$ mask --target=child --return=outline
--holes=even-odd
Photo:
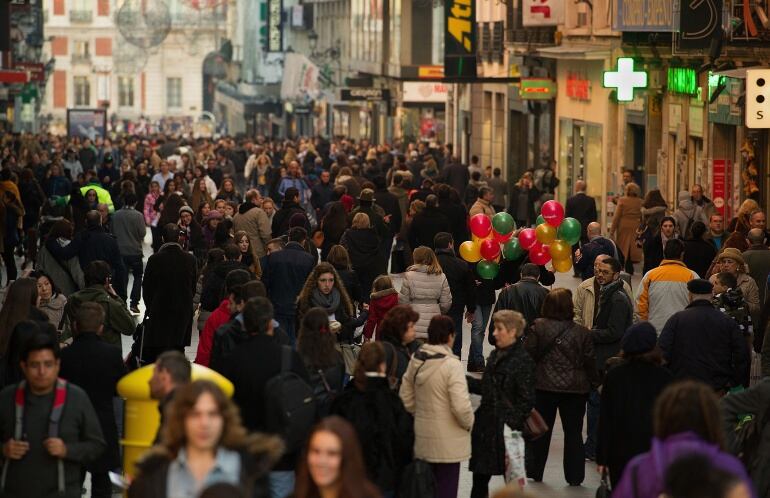
[[[397,292],[395,289],[389,276],[385,275],[381,275],[374,280],[370,297],[369,310],[368,318],[363,330],[363,334],[366,340],[380,340],[380,337],[375,337],[375,333],[387,312],[392,308],[397,305],[399,301]]]
[[[751,373],[757,360],[754,358],[756,355],[753,349],[753,326],[750,313],[740,288],[738,288],[736,277],[732,273],[726,272],[721,272],[716,275],[714,282],[712,304],[719,310],[734,320],[738,325],[743,336],[746,338],[749,354],[752,359],[749,369],[744,376],[744,387],[750,387],[748,386],[758,379],[751,379]]]

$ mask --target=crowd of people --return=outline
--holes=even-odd
[[[566,214],[580,221],[584,233],[573,249],[575,291],[555,285],[554,269],[521,259],[501,262],[498,277],[483,280],[455,251],[469,237],[468,216],[508,211],[521,228],[534,226],[541,203],[554,198],[560,183],[552,164],[545,164],[508,183],[499,168],[482,167],[477,157],[462,165],[449,145],[431,149],[425,143],[381,145],[349,140],[183,139],[161,136],[87,140],[25,134],[0,136],[0,216],[6,221],[0,239],[5,271],[5,293],[0,318],[0,431],[3,445],[2,496],[81,496],[86,471],[91,475],[91,497],[111,496],[110,472],[120,468],[121,404],[115,402],[117,380],[133,369],[154,364],[149,393],[158,403],[162,422],[153,448],[138,462],[127,496],[311,498],[456,496],[464,463],[473,474],[471,498],[487,497],[492,476],[511,475],[510,429],[523,435],[523,480],[543,481],[557,413],[564,436],[564,480],[570,487],[584,484],[587,460],[594,462],[614,497],[770,497],[770,481],[764,467],[770,455],[770,359],[768,340],[770,251],[765,211],[749,198],[728,221],[695,184],[670,206],[657,188],[643,195],[629,170],[607,231],[599,223],[596,203],[580,179],[566,202]],[[231,400],[214,383],[192,379],[188,352],[196,363],[220,372],[235,386]],[[528,496],[510,488],[495,496]],[[463,359],[463,328],[470,347]],[[495,349],[484,357],[485,337]]]

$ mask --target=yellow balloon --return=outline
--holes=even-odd
[[[558,272],[565,273],[569,271],[572,267],[572,262],[570,258],[566,258],[562,259],[552,259],[552,263],[554,270]]]
[[[460,245],[459,250],[460,256],[466,261],[472,263],[478,262],[481,258],[480,249],[480,244],[476,242],[472,241],[465,241]]]
[[[556,240],[557,234],[557,228],[554,227],[546,223],[542,223],[536,227],[536,237],[538,241],[542,244],[550,244]]]
[[[480,247],[481,242],[488,239],[492,239],[493,237],[493,233],[494,232],[490,231],[490,234],[485,237],[482,238],[477,236],[473,234],[471,234],[473,243]]]
[[[553,260],[571,259],[571,246],[566,242],[562,240],[556,240],[549,245],[550,254]]]

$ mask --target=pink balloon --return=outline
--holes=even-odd
[[[506,242],[512,238],[513,234],[513,232],[511,232],[507,234],[501,234],[497,232],[497,231],[493,229],[492,234],[493,240],[498,243],[502,244]]]
[[[564,208],[558,201],[550,200],[544,203],[541,208],[541,214],[548,224],[554,227],[558,227],[561,223],[565,216]]]
[[[490,261],[494,261],[500,254],[501,249],[499,243],[491,239],[487,239],[482,241],[480,247],[480,253],[484,259]]]
[[[525,250],[530,250],[535,243],[537,243],[536,233],[534,229],[530,228],[525,228],[520,231],[518,237],[521,247]]]
[[[475,235],[480,238],[484,238],[488,236],[492,230],[492,224],[490,218],[484,214],[480,213],[470,218],[470,222],[469,224],[471,232]]]
[[[542,245],[537,251],[529,251],[529,258],[532,263],[539,265],[544,265],[550,261],[551,259],[549,248],[550,247],[546,245]]]

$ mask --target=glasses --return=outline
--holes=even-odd
[[[606,275],[611,275],[613,274],[612,270],[608,270],[596,269],[595,267],[594,272],[595,274]]]

